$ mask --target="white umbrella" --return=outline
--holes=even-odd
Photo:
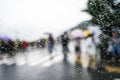
[[[85,36],[83,31],[80,29],[76,29],[72,31],[72,37],[75,38],[83,38]]]
[[[100,35],[102,33],[100,29],[100,27],[96,26],[89,26],[88,29],[90,33],[94,33],[96,35]]]
[[[90,33],[94,33],[94,38],[96,43],[100,43],[99,35],[100,36],[102,32],[100,29],[100,27],[96,26],[89,26],[88,29],[90,32]]]

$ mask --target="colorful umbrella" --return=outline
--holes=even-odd
[[[91,33],[87,30],[84,30],[84,35],[87,36]]]

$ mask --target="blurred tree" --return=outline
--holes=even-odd
[[[92,21],[92,23],[100,26],[102,31],[103,31],[103,34],[101,40],[102,41],[101,46],[101,52],[102,58],[107,59],[108,56],[109,58],[109,53],[107,51],[109,43],[108,43],[110,39],[110,37],[112,33],[112,29],[118,29],[120,26],[120,0],[88,0],[88,9],[84,11],[88,12],[92,17],[93,17],[91,21]]]
[[[92,17],[92,23],[99,25],[100,25],[101,29],[105,34],[110,35],[111,35],[111,31],[113,28],[117,28],[118,27],[119,29],[120,25],[120,0],[88,0],[88,9],[86,10],[91,16],[92,14],[93,19]]]

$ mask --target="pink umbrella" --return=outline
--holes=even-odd
[[[81,38],[85,37],[84,32],[80,29],[76,29],[72,31],[72,37],[75,38]]]

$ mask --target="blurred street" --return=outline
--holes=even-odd
[[[0,0],[0,58],[0,80],[120,80],[120,0]]]
[[[117,73],[110,73],[101,67],[101,64],[98,69],[94,70],[87,68],[89,69],[83,69],[81,66],[81,64],[75,62],[75,56],[74,52],[73,43],[70,43],[70,52],[69,54],[68,59],[65,63],[63,60],[63,55],[61,51],[61,46],[59,45],[56,46],[54,51],[53,52],[52,57],[48,54],[46,49],[41,49],[43,50],[37,49],[35,49],[31,51],[24,53],[19,54],[14,57],[10,58],[9,59],[5,58],[4,59],[0,61],[0,80],[119,80],[120,78],[120,74],[116,72]]]

